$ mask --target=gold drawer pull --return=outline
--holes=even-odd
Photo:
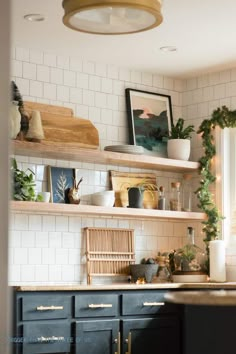
[[[37,338],[37,341],[41,343],[56,342],[60,341],[64,341],[65,339],[65,337],[58,337],[54,336],[48,337],[40,336],[42,337]]]
[[[143,306],[163,306],[166,304],[163,302],[145,302],[144,301]]]
[[[116,350],[115,354],[121,354],[120,348],[121,350],[120,345],[120,332],[118,332],[118,338],[113,341],[117,344],[117,352]]]
[[[89,304],[88,307],[91,308],[112,308],[112,304]]]
[[[128,351],[124,353],[127,354],[131,354],[131,332],[129,332],[128,336],[129,337],[125,339],[125,343],[127,343],[127,347]]]
[[[62,306],[52,306],[54,305],[50,306],[41,306],[43,305],[39,306],[36,308],[38,312],[39,311],[43,311],[56,310],[62,310],[65,308]]]

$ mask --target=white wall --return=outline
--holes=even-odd
[[[185,82],[148,73],[131,71],[109,65],[82,61],[77,58],[63,57],[42,52],[36,52],[26,48],[15,48],[13,52],[12,65],[12,76],[23,95],[24,100],[34,101],[65,106],[73,108],[75,115],[90,119],[99,131],[101,150],[106,145],[124,143],[128,143],[128,130],[124,92],[126,87],[134,88],[171,95],[174,117],[175,119],[182,115],[182,92],[185,87]],[[10,284],[59,283],[72,283],[85,282],[86,278],[84,254],[85,250],[85,244],[80,229],[86,226],[117,227],[129,227],[135,229],[136,247],[135,245],[137,263],[143,257],[155,256],[158,251],[167,251],[181,246],[186,235],[186,227],[190,225],[195,227],[199,242],[202,238],[200,232],[201,227],[200,223],[192,223],[157,221],[149,221],[125,219],[59,216],[31,215],[16,213],[11,218],[11,236],[9,265],[10,273],[9,278]],[[25,170],[28,166],[35,171],[38,191],[47,189],[45,165],[78,168],[78,175],[85,177],[81,187],[81,203],[89,203],[89,194],[109,187],[108,170],[136,171],[133,169],[75,162],[23,157],[17,156],[18,165]],[[171,182],[183,177],[177,174],[154,171],[157,176],[157,184],[165,186],[168,193]]]

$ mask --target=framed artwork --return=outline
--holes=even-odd
[[[73,187],[74,183],[75,175],[75,169],[68,168],[64,168],[48,166],[48,186],[49,190],[51,193],[51,202],[54,203],[68,203],[66,195],[66,190],[69,188]]]
[[[145,150],[146,154],[162,157],[167,157],[167,136],[173,122],[171,101],[171,97],[167,95],[126,88],[125,92],[128,118],[129,138],[131,144],[142,146]]]

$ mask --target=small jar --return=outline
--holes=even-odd
[[[163,186],[160,186],[159,190],[158,205],[158,209],[160,210],[164,210],[166,209],[166,205],[165,190]]]
[[[188,212],[192,211],[192,186],[191,182],[192,176],[191,174],[185,174],[183,175],[182,194],[182,210]]]
[[[181,199],[180,182],[172,182],[171,185],[170,206],[170,210],[177,211],[181,211]]]

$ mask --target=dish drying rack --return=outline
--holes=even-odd
[[[128,276],[130,273],[129,265],[135,263],[134,242],[134,229],[102,228],[98,228],[86,227],[84,230],[86,238],[86,244],[87,250],[86,254],[87,258],[87,283],[91,284],[93,276]]]

